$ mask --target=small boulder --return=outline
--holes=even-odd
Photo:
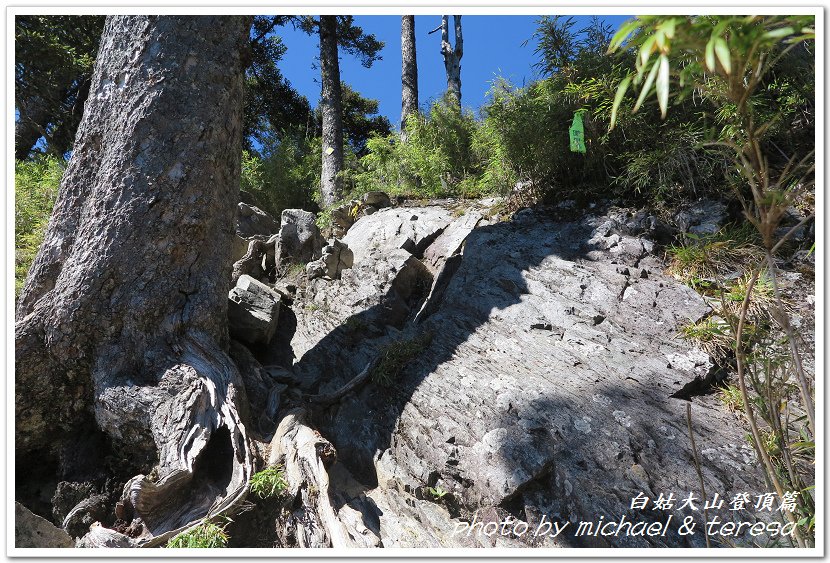
[[[706,199],[702,199],[677,213],[674,218],[676,224],[682,233],[691,233],[697,235],[702,235],[713,234],[718,232],[728,217],[727,206],[723,203],[718,201]]]
[[[253,344],[268,344],[276,331],[281,296],[266,285],[247,275],[241,275],[237,281],[236,286],[229,292],[229,308],[228,312],[230,333],[234,339]]]
[[[381,210],[371,215],[362,217],[356,222],[343,239],[354,254],[354,263],[357,264],[369,257],[373,250],[379,250],[382,254],[399,249],[403,249],[417,256],[421,256],[426,249],[444,230],[453,220],[452,214],[445,209],[436,207],[414,208],[395,207]]]
[[[106,495],[99,494],[95,494],[90,497],[81,501],[74,507],[70,511],[65,518],[62,526],[65,531],[73,537],[79,538],[84,536],[90,529],[90,527],[94,522],[103,520],[107,515],[107,507],[108,499]]]
[[[379,191],[371,191],[363,194],[363,205],[374,207],[375,210],[391,206],[392,204],[391,200],[385,192]]]
[[[307,264],[305,269],[306,275],[309,280],[317,279],[326,276],[326,270],[325,265],[322,260],[315,260]]]
[[[323,246],[325,242],[316,223],[316,218],[313,213],[299,209],[286,209],[282,213],[278,239],[276,246],[276,255],[275,260],[278,265],[290,262],[297,263],[309,262],[319,257]]]
[[[344,269],[352,268],[354,261],[354,254],[345,243],[337,239],[333,239],[330,244],[323,248],[321,258],[309,263],[306,268],[306,272],[309,279],[313,279],[321,277],[326,277],[332,279],[339,279]]]
[[[267,213],[257,207],[241,202],[237,204],[236,223],[236,234],[241,237],[248,238],[258,235],[266,237],[279,231],[280,227],[276,220]]]
[[[63,522],[69,513],[83,500],[95,494],[95,486],[90,482],[83,482],[61,481],[57,486],[54,494],[51,500],[52,506],[53,521],[58,522]]]
[[[126,535],[104,527],[96,521],[91,527],[89,532],[78,541],[77,548],[133,548],[140,547],[138,543],[130,537]]]
[[[34,514],[19,502],[15,502],[15,530],[14,545],[18,548],[74,548],[74,541],[65,531],[60,529],[46,519]]]

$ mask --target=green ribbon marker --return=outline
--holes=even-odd
[[[578,152],[584,154],[586,153],[586,147],[584,139],[584,129],[583,125],[582,114],[585,110],[579,110],[575,112],[572,125],[569,129],[570,143],[570,150],[573,152]]]

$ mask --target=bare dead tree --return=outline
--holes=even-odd
[[[440,51],[443,57],[447,79],[447,92],[450,97],[454,99],[460,108],[461,100],[461,67],[460,62],[463,55],[463,41],[461,21],[462,16],[458,15],[453,16],[454,20],[454,29],[455,47],[451,45],[449,39],[449,16],[444,14],[440,28],[431,31],[430,34],[441,29],[441,47]]]

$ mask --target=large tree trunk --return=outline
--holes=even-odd
[[[320,16],[320,59],[322,90],[320,105],[322,109],[322,165],[321,186],[323,207],[329,207],[342,196],[342,178],[338,175],[343,169],[343,136],[342,101],[337,40],[337,16]]]
[[[454,22],[455,46],[451,46],[449,39],[449,15],[442,16],[441,37],[441,51],[444,61],[447,79],[447,94],[457,103],[460,109],[461,99],[461,70],[460,61],[463,55],[463,42],[461,22],[461,15],[454,15]]]
[[[240,54],[247,41],[250,17],[111,16],[107,20],[86,109],[45,239],[32,266],[18,304],[15,329],[15,393],[17,480],[26,480],[35,464],[59,463],[58,471],[71,474],[75,457],[65,454],[100,429],[124,465],[146,473],[157,463],[158,483],[139,474],[125,487],[125,518],[140,517],[146,530],[144,539],[158,540],[198,518],[230,506],[245,489],[252,468],[248,439],[236,409],[243,389],[239,372],[228,356],[227,309],[231,243],[240,176],[243,65]]]
[[[402,64],[402,102],[401,125],[401,136],[404,141],[406,136],[405,130],[406,120],[408,116],[418,112],[418,86],[414,15],[404,15],[401,19],[401,42]]]

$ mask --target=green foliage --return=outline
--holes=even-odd
[[[437,486],[438,487],[428,487],[427,489],[434,501],[440,501],[449,493],[441,487]]]
[[[15,15],[15,107],[22,121],[30,123],[45,138],[47,151],[61,158],[71,147],[89,88],[94,63],[104,22],[104,16],[78,15]],[[18,158],[23,158],[27,154],[18,154]],[[24,147],[24,152],[28,152],[29,147]]]
[[[627,111],[627,91],[632,84],[640,90],[632,110],[636,110],[654,94],[661,113],[665,118],[672,89],[675,104],[688,105],[689,98],[698,97],[708,106],[706,140],[718,147],[724,157],[735,162],[730,184],[739,199],[752,198],[759,207],[757,213],[759,231],[768,243],[779,217],[776,210],[786,197],[794,199],[793,187],[806,185],[812,181],[812,142],[814,130],[813,97],[814,87],[813,16],[640,16],[623,25],[612,40],[611,50],[622,50],[625,57],[633,56],[635,69],[620,81],[613,106],[611,126]]]
[[[728,385],[719,389],[718,400],[727,408],[733,412],[742,412],[744,408],[742,396],[739,388],[734,385]]]
[[[344,141],[348,144],[351,152],[358,156],[363,156],[366,152],[368,140],[374,136],[388,136],[391,132],[392,125],[386,117],[378,114],[379,104],[378,100],[363,97],[360,93],[354,90],[347,83],[341,82],[341,97]],[[318,128],[322,131],[322,115],[318,106],[317,112]]]
[[[29,268],[41,244],[58,191],[65,164],[63,160],[48,156],[40,156],[31,161],[15,161],[15,296],[19,295]]]
[[[709,235],[695,235],[689,232],[685,236],[686,240],[669,246],[666,251],[670,261],[669,270],[676,278],[698,289],[706,289],[706,283],[714,283],[716,278],[741,271],[749,263],[757,263],[763,256],[760,238],[750,223],[745,223],[738,225],[727,225],[716,233]]]
[[[396,382],[405,366],[428,347],[432,340],[432,333],[425,333],[409,340],[399,340],[386,344],[380,352],[380,360],[373,370],[370,377],[376,383],[385,387],[390,387]]]
[[[354,25],[354,16],[348,15],[338,15],[337,20],[337,36],[338,48],[358,58],[363,66],[367,68],[371,67],[374,62],[381,59],[380,52],[384,48],[384,43],[371,34],[367,34],[358,26]],[[292,16],[293,22],[303,31],[308,34],[317,34],[319,27],[319,20],[312,16]]]
[[[553,76],[561,72],[569,73],[588,68],[597,62],[603,67],[602,57],[611,39],[611,28],[594,15],[588,26],[578,31],[573,30],[575,23],[573,18],[559,15],[551,16],[546,15],[539,18],[536,23],[536,29],[532,37],[536,42],[535,54],[540,58],[534,66],[545,75]]]
[[[416,195],[422,197],[442,197],[452,195],[473,196],[477,189],[477,174],[482,168],[474,147],[477,124],[471,112],[458,109],[457,105],[443,99],[432,104],[428,117],[418,114],[409,116],[405,125],[406,143],[395,135],[373,137],[367,142],[368,154],[359,161],[362,169],[356,176],[355,194],[373,190],[382,190],[392,194]]]
[[[693,323],[681,327],[681,332],[685,338],[695,339],[701,342],[724,342],[728,343],[729,329],[728,325],[721,319],[713,317],[707,317],[706,319]]]
[[[814,37],[814,16],[638,16],[621,27],[612,39],[609,51],[619,50],[625,43],[625,48],[636,52],[634,73],[628,75],[633,81],[621,83],[619,90],[624,93],[631,83],[641,88],[635,110],[654,92],[662,115],[666,115],[672,79],[676,81],[681,94],[689,94],[692,89],[702,89],[742,104],[748,102],[748,95],[765,79],[764,72],[775,66],[782,55],[781,44],[793,46]]]
[[[241,168],[240,189],[253,194],[262,194],[264,191],[264,177],[263,164],[261,159],[253,155],[248,150],[243,150]]]
[[[288,486],[284,476],[284,470],[282,466],[270,467],[253,475],[250,481],[250,489],[252,493],[263,499],[278,496],[285,492]]]
[[[319,108],[309,115],[308,124],[302,123],[275,131],[267,126],[259,134],[258,138],[262,144],[258,152],[243,151],[241,188],[253,194],[259,206],[277,218],[283,209],[292,208],[315,209],[321,200],[320,187],[321,163],[321,116]],[[344,134],[344,170],[340,173],[347,191],[356,191],[356,178],[361,171],[358,152],[365,151],[371,135],[389,135],[391,126],[384,116],[376,116],[378,101],[363,97],[343,82]]]
[[[225,530],[225,525],[220,526],[211,522],[205,521],[185,531],[178,534],[169,540],[166,546],[168,548],[223,548],[227,547],[229,537]]]
[[[319,139],[306,139],[299,135],[286,135],[279,141],[270,138],[270,144],[264,147],[265,156],[257,156],[247,151],[243,151],[242,160],[241,189],[250,192],[264,210],[278,218],[284,209],[293,208],[313,209],[315,189],[319,185],[321,145]]]
[[[475,197],[490,194],[513,194],[525,205],[541,198],[553,201],[569,198],[586,201],[604,197],[623,197],[629,201],[673,203],[723,190],[725,173],[723,154],[703,144],[715,121],[706,114],[714,107],[707,102],[683,102],[664,122],[654,113],[621,111],[614,115],[617,106],[630,110],[635,103],[625,98],[614,103],[619,83],[627,78],[626,64],[635,58],[629,54],[621,61],[605,54],[611,32],[596,19],[586,29],[575,31],[573,19],[551,17],[539,19],[537,32],[539,67],[548,77],[518,89],[503,79],[495,80],[477,120],[471,113],[441,101],[432,105],[427,116],[411,116],[405,126],[404,143],[396,136],[372,138],[354,176],[355,194],[371,190],[422,197],[463,196]],[[585,110],[584,124],[587,154],[570,152],[568,129],[577,110]],[[608,131],[613,116],[618,126]]]
[[[482,152],[489,156],[482,183],[490,190],[505,192],[511,189],[517,181],[527,182],[533,187],[542,187],[550,193],[556,192],[560,194],[578,186],[584,191],[584,184],[599,184],[607,179],[596,149],[596,130],[591,115],[584,117],[585,137],[588,155],[570,152],[568,130],[576,110],[583,108],[565,90],[566,80],[562,74],[519,89],[504,81],[496,81],[490,91],[491,100],[481,111],[484,120],[478,142]]]

